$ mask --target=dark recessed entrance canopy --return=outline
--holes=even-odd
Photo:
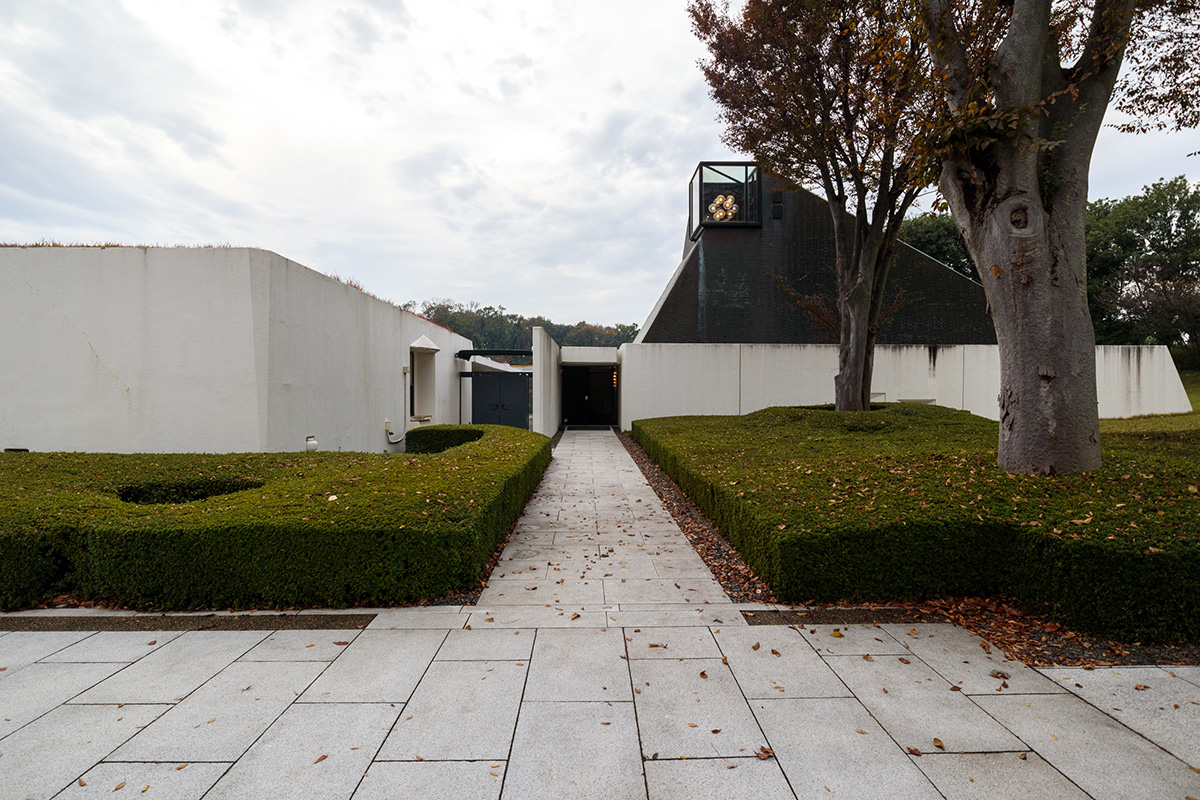
[[[760,168],[753,162],[700,162],[689,185],[689,236],[694,240],[704,227],[761,227],[762,185]]]

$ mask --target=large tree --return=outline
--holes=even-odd
[[[749,0],[736,15],[711,0],[695,0],[688,6],[695,32],[711,55],[700,64],[725,124],[724,141],[735,150],[752,154],[762,167],[788,183],[821,186],[829,206],[836,240],[836,322],[839,328],[839,371],[835,379],[836,408],[850,411],[869,409],[873,355],[888,272],[894,260],[896,237],[908,207],[934,176],[921,165],[922,142],[931,132],[926,125],[937,95],[918,20],[908,0]]]
[[[1049,474],[1092,470],[1100,466],[1094,331],[1088,311],[1084,228],[1090,161],[1099,129],[1115,90],[1119,107],[1141,116],[1130,127],[1194,127],[1200,114],[1200,11],[1195,0],[921,0],[931,49],[941,73],[947,106],[938,126],[941,189],[981,275],[997,332],[1001,364],[999,465],[1010,472]],[[1127,62],[1128,74],[1119,81],[1122,65]]]

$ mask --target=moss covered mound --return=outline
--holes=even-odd
[[[434,426],[422,430],[427,437],[458,442],[440,452],[392,456],[346,453],[116,455],[112,454],[0,453],[0,604],[5,608],[27,607],[60,592],[137,607],[185,608],[314,605],[342,607],[354,604],[388,605],[432,598],[474,583],[536,486],[550,458],[550,439],[528,431],[498,426]]]
[[[1046,478],[1005,474],[996,468],[996,423],[963,412],[933,406],[890,404],[876,411],[845,415],[825,408],[772,408],[741,417],[677,417],[635,421],[631,432],[643,447],[722,530],[779,597],[794,602],[851,600],[871,602],[955,595],[1011,594],[1082,630],[1131,639],[1200,640],[1200,430],[1134,430],[1104,435],[1105,465],[1096,473]]]

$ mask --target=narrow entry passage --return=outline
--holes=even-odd
[[[568,366],[562,366],[562,385],[563,421],[565,425],[618,425],[617,386],[618,375],[616,366]]]

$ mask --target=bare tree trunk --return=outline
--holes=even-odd
[[[1095,339],[1087,302],[1083,226],[1083,208],[1070,208],[1067,199],[1060,197],[1053,216],[1044,210],[1035,185],[1025,192],[1012,187],[1003,199],[970,210],[964,202],[961,182],[943,180],[943,190],[962,226],[980,272],[996,330],[1001,358],[1000,394],[999,467],[1013,473],[1058,474],[1095,470],[1101,465],[1095,373]]]
[[[839,343],[839,371],[835,378],[835,403],[837,411],[858,411],[869,410],[870,367],[872,360],[867,346],[874,338],[869,336],[871,289],[861,281],[852,284],[847,292],[843,289],[839,280],[839,296],[838,300],[841,328]]]

